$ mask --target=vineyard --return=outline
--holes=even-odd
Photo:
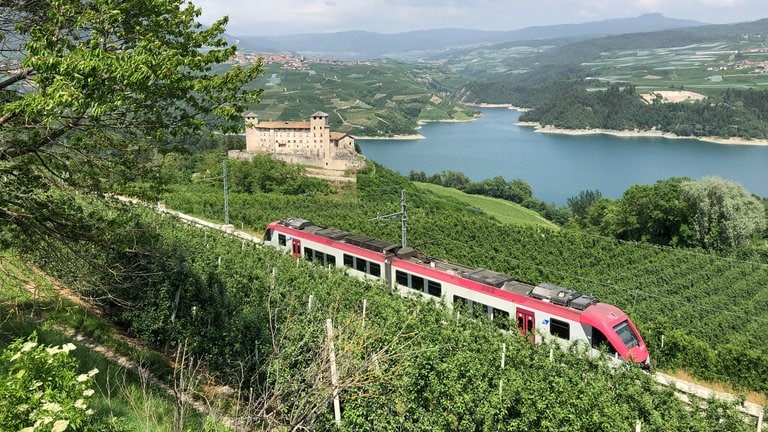
[[[668,389],[657,387],[648,375],[634,367],[613,368],[604,360],[582,356],[576,348],[566,352],[557,346],[531,344],[516,333],[500,333],[491,322],[453,316],[434,304],[400,298],[378,283],[366,283],[348,277],[339,270],[325,269],[240,239],[181,223],[177,219],[136,208],[93,209],[104,217],[97,224],[111,228],[111,244],[99,248],[76,244],[56,250],[57,261],[47,260],[52,250],[34,249],[25,251],[36,261],[46,263],[46,269],[86,296],[99,299],[113,322],[159,350],[174,352],[183,344],[190,356],[202,360],[211,375],[236,389],[245,407],[237,411],[240,423],[251,429],[293,428],[355,430],[628,430],[640,422],[644,431],[693,430],[753,430],[729,404],[714,400],[694,402],[697,416]],[[329,406],[334,389],[330,382],[326,322],[332,321],[342,417],[337,427]],[[85,273],[77,256],[86,250],[93,268]]]
[[[655,365],[666,370],[683,369],[700,378],[728,382],[740,389],[768,392],[768,383],[761,377],[768,376],[768,349],[762,341],[763,327],[768,318],[768,267],[765,263],[730,259],[692,250],[664,248],[591,236],[575,231],[516,225],[503,225],[458,201],[446,200],[408,185],[405,180],[379,166],[360,176],[357,200],[334,200],[322,197],[257,195],[238,195],[230,198],[231,217],[235,224],[259,231],[270,221],[289,216],[309,218],[317,223],[392,241],[399,241],[399,224],[368,221],[371,217],[397,211],[400,187],[407,189],[409,194],[409,243],[430,254],[510,274],[524,281],[535,283],[547,282],[575,289],[619,306],[631,315],[643,334]],[[163,197],[170,208],[215,219],[221,219],[221,195],[212,190],[190,195],[189,189]]]

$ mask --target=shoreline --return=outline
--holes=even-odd
[[[367,140],[414,140],[425,139],[424,135],[416,134],[411,134],[409,135],[382,136],[353,136],[354,139]]]
[[[537,133],[543,133],[578,136],[579,135],[608,135],[626,138],[643,137],[656,137],[668,139],[687,139],[726,145],[768,146],[768,140],[762,139],[749,139],[734,137],[729,138],[680,136],[672,133],[655,130],[642,131],[640,130],[621,130],[597,129],[567,129],[557,128],[550,125],[542,126],[536,122],[517,122],[516,125],[522,127],[533,127]]]
[[[499,103],[501,104],[487,103],[464,103],[464,105],[472,107],[485,108],[506,108],[512,110],[523,112],[527,112],[531,109],[529,108],[520,107],[509,104]]]

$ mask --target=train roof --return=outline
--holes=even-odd
[[[399,244],[377,239],[362,235],[358,235],[337,229],[320,227],[308,220],[299,218],[289,218],[280,220],[277,224],[333,240],[363,248],[377,253],[394,256],[405,261],[435,269],[447,274],[456,276],[509,292],[581,311],[600,302],[596,297],[583,295],[577,291],[545,283],[534,285],[516,280],[510,275],[482,268],[478,268],[456,263],[443,259],[428,256],[410,247],[403,248]],[[604,313],[615,312],[611,310]]]

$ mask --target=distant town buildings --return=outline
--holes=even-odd
[[[318,111],[311,115],[309,121],[260,121],[259,116],[251,112],[244,114],[245,124],[246,148],[245,152],[235,151],[229,155],[242,159],[251,157],[255,154],[264,153],[272,154],[276,158],[289,163],[294,163],[316,167],[328,170],[340,171],[362,167],[363,163],[355,149],[355,141],[353,137],[346,133],[330,131],[328,114]]]

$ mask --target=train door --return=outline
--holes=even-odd
[[[301,255],[301,243],[300,239],[294,238],[292,240],[292,255],[297,258],[302,256]]]
[[[521,308],[517,308],[516,320],[518,329],[523,335],[528,337],[532,341],[530,342],[535,342],[535,335],[534,331],[535,323],[534,312],[526,310]]]

